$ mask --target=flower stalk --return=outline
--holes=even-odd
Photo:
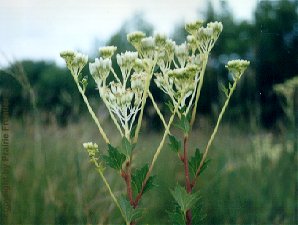
[[[117,148],[112,145],[88,101],[85,92],[87,85],[87,78],[80,79],[81,73],[88,61],[88,57],[80,53],[69,51],[61,52],[61,56],[65,61],[68,68],[86,105],[88,110],[108,148],[106,155],[102,154],[96,157],[99,151],[97,144],[85,143],[84,146],[104,183],[113,201],[121,213],[126,225],[135,225],[140,217],[138,206],[141,199],[145,192],[154,186],[152,171],[169,135],[170,146],[177,154],[183,165],[185,180],[185,188],[175,188],[172,194],[178,205],[181,214],[187,225],[191,225],[196,215],[191,215],[197,211],[192,209],[198,199],[198,195],[192,191],[196,181],[206,165],[206,159],[232,95],[236,88],[237,84],[250,62],[243,60],[231,60],[226,66],[233,77],[233,83],[228,89],[224,89],[227,98],[218,117],[217,122],[203,154],[196,150],[195,156],[189,158],[189,139],[195,120],[209,55],[223,28],[221,22],[211,22],[204,27],[203,22],[199,20],[185,25],[185,29],[189,34],[185,42],[179,45],[164,35],[157,34],[153,37],[146,37],[145,33],[139,31],[128,34],[126,39],[136,48],[135,52],[128,51],[115,55],[121,74],[117,74],[112,67],[112,57],[116,54],[117,46],[107,46],[99,49],[100,56],[89,64],[89,71],[96,84],[100,95],[121,137],[121,144]],[[164,127],[164,132],[157,148],[150,163],[139,169],[133,168],[133,158],[136,145],[138,141],[143,119],[144,112],[148,96]],[[126,187],[126,197],[117,199],[104,175],[104,165],[109,166],[117,171],[123,179]],[[171,115],[167,123],[158,106],[150,89],[152,78],[158,88],[168,96]],[[170,130],[176,116],[179,123],[177,127],[183,131],[183,143],[172,134]]]

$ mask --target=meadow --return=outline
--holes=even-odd
[[[70,124],[63,128],[55,124],[34,126],[32,119],[18,120],[10,119],[10,185],[11,203],[12,209],[8,223],[13,224],[119,224],[121,220],[120,214],[110,198],[102,181],[89,161],[88,154],[83,150],[82,143],[88,141],[98,142],[100,151],[105,151],[103,141],[99,139],[98,131],[87,114],[79,122]],[[206,216],[203,224],[297,224],[297,218],[297,159],[297,148],[294,152],[294,137],[288,132],[276,134],[245,124],[236,126],[233,118],[227,117],[221,127],[210,152],[209,158],[211,162],[209,167],[200,179],[197,187],[200,191],[202,198],[202,211]],[[158,188],[151,190],[141,202],[141,207],[146,206],[146,212],[143,217],[144,224],[168,224],[167,212],[163,209],[169,209],[173,202],[168,187],[173,188],[177,182],[183,183],[182,165],[175,154],[165,146],[153,172],[157,177]],[[138,144],[135,158],[139,156],[141,162],[150,161],[155,146],[157,146],[162,132],[143,129],[141,136],[143,141]],[[214,122],[202,117],[196,125],[192,138],[199,146],[190,145],[190,152],[196,147],[203,148],[206,144]],[[124,192],[124,182],[107,168],[105,172],[117,197]],[[114,143],[120,142],[120,137],[114,135],[115,131],[109,127],[111,121],[105,121],[104,125]]]

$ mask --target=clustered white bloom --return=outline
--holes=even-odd
[[[97,58],[96,58],[94,63],[89,63],[89,68],[90,72],[96,83],[99,87],[103,85],[105,86],[106,84],[106,80],[111,70],[112,66],[112,62],[110,58],[105,58],[100,57],[99,59]]]
[[[68,50],[61,52],[60,55],[66,62],[67,66],[72,73],[73,76],[76,76],[73,78],[75,78],[79,75],[86,64],[87,64],[88,60],[88,56],[81,53],[76,52],[69,50]]]
[[[117,117],[127,136],[130,133],[137,114],[140,109],[144,90],[144,86],[147,74],[145,73],[142,59],[138,59],[138,53],[136,52],[127,51],[116,55],[116,60],[121,72],[121,80],[112,68],[112,55],[116,52],[116,47],[111,46],[100,48],[99,51],[102,57],[96,58],[94,63],[90,63],[89,66],[90,72],[96,83],[101,97],[109,110],[112,113]],[[106,81],[111,72],[116,80]]]
[[[88,143],[83,143],[83,147],[87,150],[90,157],[94,157],[95,155],[98,151],[98,145],[96,143],[90,142],[86,142]]]
[[[234,80],[239,79],[244,72],[247,68],[249,66],[250,62],[246,60],[232,60],[227,63],[226,67],[232,75]]]
[[[185,108],[184,114],[188,112],[194,99],[197,86],[200,79],[200,73],[202,70],[202,64],[207,62],[208,55],[222,30],[222,24],[219,22],[208,23],[206,27],[202,27],[203,22],[199,20],[192,23],[186,24],[185,29],[190,33],[187,37],[187,42],[177,45],[172,41],[168,39],[164,41],[163,40],[162,36],[156,36],[157,42],[161,43],[167,50],[163,51],[164,55],[160,52],[159,57],[160,59],[157,63],[160,67],[161,72],[155,73],[155,82],[161,90],[170,96],[174,106],[178,104],[180,98],[183,98],[178,107],[181,110]],[[186,101],[189,97],[189,100],[186,108]],[[168,56],[166,60],[165,54]],[[174,66],[174,69],[171,67]]]
[[[192,23],[186,24],[185,28],[188,33],[187,41],[179,45],[164,35],[158,34],[148,37],[144,33],[139,31],[133,32],[127,35],[127,40],[135,47],[136,52],[127,51],[116,55],[116,61],[120,68],[121,75],[117,75],[112,66],[112,58],[118,48],[114,46],[107,46],[99,49],[100,58],[96,58],[94,62],[89,64],[89,69],[91,74],[97,85],[101,97],[108,108],[111,115],[118,117],[113,121],[119,121],[127,137],[130,133],[138,112],[141,110],[143,100],[145,95],[144,91],[148,91],[151,78],[154,73],[156,85],[164,92],[168,94],[174,106],[179,108],[182,113],[187,113],[191,108],[201,76],[208,59],[208,55],[219,36],[223,28],[221,22],[212,22],[203,27],[203,22],[199,20]],[[69,69],[78,76],[88,60],[87,56],[71,51],[65,51],[60,54],[65,60]],[[227,67],[234,72],[235,65],[231,62]],[[245,63],[241,62],[241,66],[237,65],[242,68]],[[114,79],[108,78],[111,73]]]
[[[208,23],[206,27],[202,27],[203,24],[202,21],[197,21],[193,23],[186,24],[185,29],[191,34],[187,36],[188,45],[192,51],[192,54],[195,54],[197,48],[200,53],[209,53],[213,47],[223,29],[223,26],[221,22],[212,22]]]

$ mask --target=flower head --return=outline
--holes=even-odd
[[[156,34],[154,37],[154,41],[156,46],[160,48],[165,47],[166,41],[167,43],[167,39],[166,35],[160,34]]]
[[[111,58],[117,49],[117,47],[113,46],[107,46],[105,47],[99,48],[99,52],[102,57],[105,58]]]
[[[234,79],[239,79],[244,72],[250,64],[250,62],[246,60],[241,60],[237,59],[239,60],[233,60],[229,61],[225,67],[226,67],[233,76]]]
[[[70,50],[66,50],[61,52],[60,55],[65,61],[68,68],[72,71],[72,75],[76,77],[80,74],[85,65],[87,64],[88,60],[88,56],[81,53],[75,52]]]
[[[142,51],[146,57],[151,58],[154,56],[155,44],[154,38],[150,36],[150,37],[143,38],[141,41],[141,47]]]
[[[138,56],[138,53],[136,52],[126,51],[125,53],[117,54],[116,59],[117,57],[117,62],[119,66],[125,68],[125,69],[130,68],[132,68],[135,63],[136,60]]]
[[[110,58],[105,58],[105,59],[100,57],[99,59],[97,58],[96,58],[94,63],[89,63],[89,69],[92,76],[98,85],[100,86],[103,81],[105,81],[109,74],[112,66],[112,63]]]
[[[137,50],[139,47],[142,39],[146,37],[145,33],[144,33],[140,31],[136,31],[134,32],[130,33],[127,35],[127,39],[129,43],[130,42]]]
[[[88,151],[89,157],[95,157],[95,155],[98,151],[98,145],[96,143],[90,142],[85,142],[87,143],[83,143],[83,147]]]
[[[193,34],[194,35],[203,24],[205,22],[201,20],[198,20],[190,23],[187,23],[185,26],[185,30],[191,34]]]
[[[180,45],[175,46],[175,54],[182,68],[183,67],[184,67],[189,54],[187,45],[185,44],[187,43],[183,43]]]

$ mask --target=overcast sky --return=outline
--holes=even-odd
[[[59,52],[65,49],[80,49],[86,53],[90,52],[90,48],[93,44],[95,39],[106,40],[115,32],[120,28],[124,21],[128,19],[136,12],[141,12],[145,19],[152,23],[157,31],[164,33],[170,34],[175,25],[182,21],[189,21],[198,18],[199,12],[203,12],[206,8],[206,0],[99,0],[0,0],[0,66],[6,65],[7,59],[3,56],[5,55],[10,59],[22,59],[26,58],[38,60],[53,60],[60,63]],[[236,18],[243,19],[251,19],[253,11],[258,0],[226,0],[229,4]],[[220,0],[211,0],[215,4],[219,4]]]

